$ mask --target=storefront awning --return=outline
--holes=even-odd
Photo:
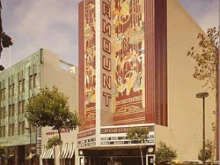
[[[44,146],[40,156],[40,159],[44,159],[43,158],[46,153],[46,148]]]
[[[48,149],[44,148],[40,156],[40,159],[49,159],[53,158],[53,154],[54,152],[53,148]]]
[[[62,148],[62,152],[60,155],[60,151],[57,157],[58,159],[63,158],[61,159],[68,158],[72,158],[74,154],[75,148],[74,143],[65,143],[65,144]]]
[[[74,154],[75,150],[75,148],[74,143],[71,143],[69,150],[69,155],[68,153],[67,158],[72,158]]]
[[[49,159],[53,158],[54,149],[53,148],[49,148],[51,149],[48,149],[44,159]]]

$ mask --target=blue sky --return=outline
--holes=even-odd
[[[68,62],[78,65],[78,3],[82,0],[1,0],[3,8],[2,10],[3,30],[8,34],[14,38],[14,44],[9,50],[8,48],[3,50],[2,55],[1,64],[7,68],[9,65],[9,54],[11,54],[11,63],[12,65],[37,51],[41,48],[44,48],[54,52],[60,55],[60,58]],[[180,2],[195,20],[204,30],[210,27],[219,25],[219,0],[179,0]]]

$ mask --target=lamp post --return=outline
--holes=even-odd
[[[203,153],[202,151],[203,155],[202,154],[203,158],[203,165],[205,165],[205,98],[209,96],[210,95],[206,92],[199,92],[201,93],[197,93],[196,96],[198,98],[202,98],[203,102],[203,134],[202,132],[203,136],[203,141],[202,139],[203,143],[203,151],[202,149]]]

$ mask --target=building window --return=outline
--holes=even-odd
[[[33,88],[36,88],[36,84],[37,74],[34,74],[33,77]]]
[[[15,90],[15,84],[13,82],[12,87],[12,96],[14,96]]]
[[[14,90],[15,84],[11,84],[10,86],[9,84],[9,97],[13,97],[14,95]]]
[[[5,107],[2,107],[1,110],[0,115],[0,119],[4,119],[5,117]]]
[[[21,135],[21,122],[18,122],[18,135]]]
[[[2,134],[4,138],[6,135],[6,128],[7,127],[3,126],[3,133]]]
[[[9,127],[8,136],[14,136],[14,122],[13,124],[9,124]]]
[[[5,136],[5,126],[0,126],[0,138],[6,137]]]
[[[22,106],[22,102],[20,100],[18,103],[18,114],[21,114]]]
[[[36,88],[37,74],[36,73],[34,74],[29,76],[29,89],[31,89]]]
[[[2,127],[0,127],[0,138],[2,138]]]
[[[15,85],[13,81],[13,77],[14,76],[8,78],[8,97],[13,97],[14,95],[14,89]]]
[[[23,120],[22,125],[22,131],[21,131],[23,135],[25,132],[25,122]]]
[[[2,132],[4,138],[6,135],[6,128],[7,127],[3,126],[3,134]]]
[[[9,105],[8,109],[9,115],[9,117],[11,117],[12,105]]]
[[[18,85],[18,93],[21,93],[22,91],[22,80],[19,80]]]
[[[22,104],[22,112],[21,110],[22,114],[25,112],[25,101],[23,99]]]
[[[25,83],[24,72],[23,69],[21,73],[20,71],[18,74],[18,92],[20,93],[25,92]]]
[[[8,90],[8,97],[11,97],[12,87],[13,86],[9,85]]]
[[[23,135],[25,132],[25,122],[23,120],[22,122],[18,122],[18,135]]]
[[[0,84],[1,85],[0,88],[1,86],[0,93],[0,100],[4,100],[6,95],[5,81],[3,80]]]
[[[19,101],[18,104],[18,114],[23,114],[25,110],[25,101],[23,100],[24,101]]]
[[[33,87],[33,75],[30,75],[29,78],[29,89],[32,89]]]
[[[25,91],[25,82],[24,75],[23,71],[21,72],[19,72],[18,75],[18,93],[21,93]]]
[[[15,106],[16,105],[13,104],[9,105],[9,117],[10,117],[14,116],[15,110]]]
[[[23,79],[22,82],[22,92],[25,92],[25,79]]]
[[[6,91],[4,87],[2,90],[1,88],[0,94],[1,100],[4,100],[5,98],[5,91]]]

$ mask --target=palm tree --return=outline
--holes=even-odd
[[[48,149],[53,148],[54,152],[53,151],[54,155],[54,165],[56,165],[56,161],[55,156],[56,156],[55,152],[55,148],[57,145],[61,145],[62,143],[62,142],[59,137],[60,136],[54,136],[48,139],[46,148]]]

